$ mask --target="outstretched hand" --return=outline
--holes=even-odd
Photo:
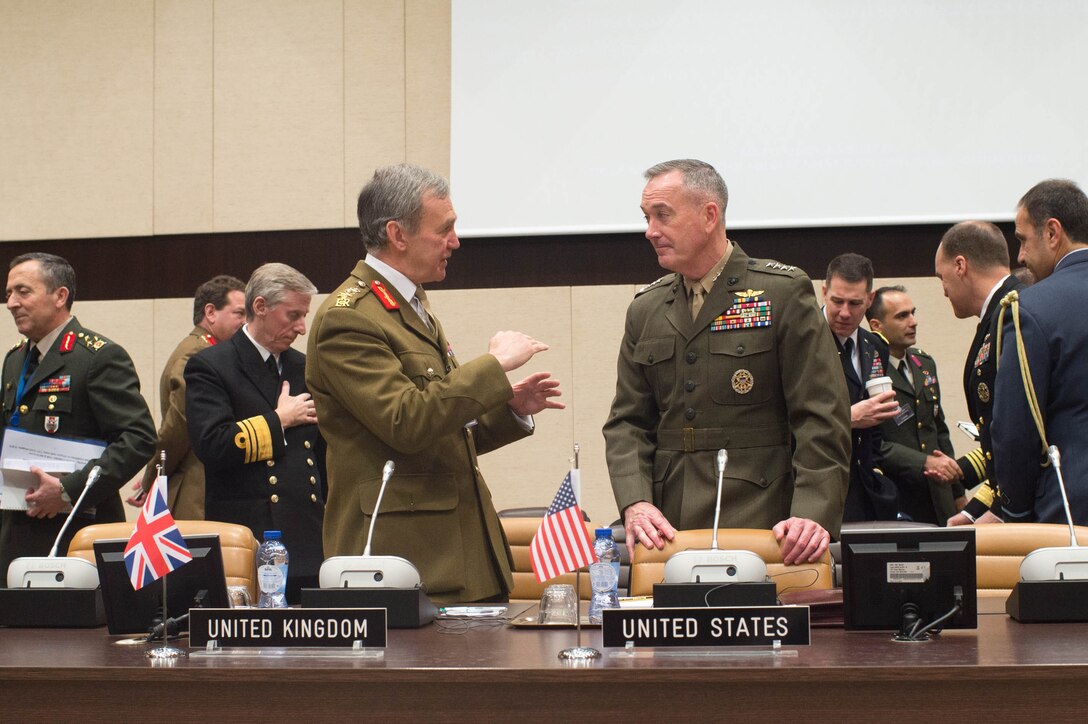
[[[508,404],[514,413],[524,417],[538,413],[545,409],[565,409],[565,404],[551,399],[562,394],[559,388],[559,381],[551,378],[550,372],[540,372],[531,375],[513,385],[514,396]]]

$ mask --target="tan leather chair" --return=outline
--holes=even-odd
[[[215,534],[219,536],[228,586],[233,585],[244,585],[248,587],[251,600],[255,606],[257,598],[255,559],[258,543],[248,527],[240,525],[216,521],[192,520],[176,520],[177,526],[183,536],[188,535]],[[82,558],[95,564],[93,541],[98,540],[130,538],[135,524],[129,521],[120,523],[98,524],[85,527],[76,533],[68,550],[68,556]]]
[[[833,581],[830,554],[826,552],[818,563],[786,566],[783,562],[780,548],[771,530],[747,529],[720,529],[718,535],[719,548],[749,550],[760,556],[767,565],[768,573],[775,582],[778,592],[810,589],[831,589]],[[663,582],[665,562],[674,554],[687,549],[706,549],[710,547],[711,529],[677,531],[674,541],[666,543],[664,550],[647,549],[640,544],[636,546],[630,580],[630,596],[648,596],[653,594],[653,584]]]
[[[1069,527],[1063,524],[1025,523],[1006,523],[1002,524],[987,524],[972,526],[976,532],[976,570],[978,595],[984,597],[1008,597],[1013,586],[1020,580],[1019,568],[1024,556],[1034,550],[1044,547],[1060,547],[1069,545]],[[1080,545],[1088,544],[1088,527],[1078,525],[1075,530]]]
[[[546,586],[555,583],[567,583],[573,585],[576,579],[575,573],[564,574],[543,583],[538,582],[532,570],[530,551],[530,544],[541,523],[542,517],[499,517],[513,555],[513,567],[514,589],[510,595],[510,600],[539,600]],[[582,600],[590,599],[591,591],[588,575],[583,568],[580,584],[579,595]],[[591,537],[595,526],[591,523],[585,523]]]

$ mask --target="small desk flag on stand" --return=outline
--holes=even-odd
[[[582,513],[572,487],[572,475],[568,472],[530,545],[531,563],[538,582],[543,582],[562,574],[577,570],[597,560],[593,547],[593,541],[584,523]]]
[[[124,560],[133,588],[137,590],[161,578],[171,571],[192,560],[191,555],[168,507],[166,477],[160,474],[155,480],[136,521],[135,528],[124,551]]]

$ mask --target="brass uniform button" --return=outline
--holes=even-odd
[[[314,462],[312,458],[307,458],[307,464],[310,466],[314,466],[315,463]]]
[[[304,448],[309,450],[312,446],[310,441],[306,440],[305,442],[304,440]]]
[[[309,480],[311,485],[316,485],[316,478],[313,476],[311,476]]]
[[[926,446],[924,443],[920,445],[922,451],[924,451],[926,450]]]
[[[917,424],[918,429],[920,429],[923,427],[922,422],[919,421]]]
[[[274,467],[275,465],[275,461],[270,459],[266,461],[266,465],[269,467]]]
[[[55,406],[53,404],[49,404],[47,409],[50,410],[54,410]]]
[[[275,485],[279,482],[276,476],[270,476],[269,478],[269,482],[271,485]]]
[[[58,399],[56,395],[50,395],[48,398],[48,402],[53,403],[55,403]]]
[[[274,503],[278,503],[279,499],[278,495],[274,494],[270,497],[271,502]]]
[[[19,407],[20,414],[25,414],[29,411],[29,407],[24,404]]]
[[[317,502],[317,498],[316,494],[311,494],[311,501],[316,503]]]

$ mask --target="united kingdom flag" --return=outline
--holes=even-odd
[[[193,559],[168,507],[166,493],[166,477],[161,475],[156,478],[136,521],[135,528],[124,551],[124,560],[133,588],[138,590]]]

